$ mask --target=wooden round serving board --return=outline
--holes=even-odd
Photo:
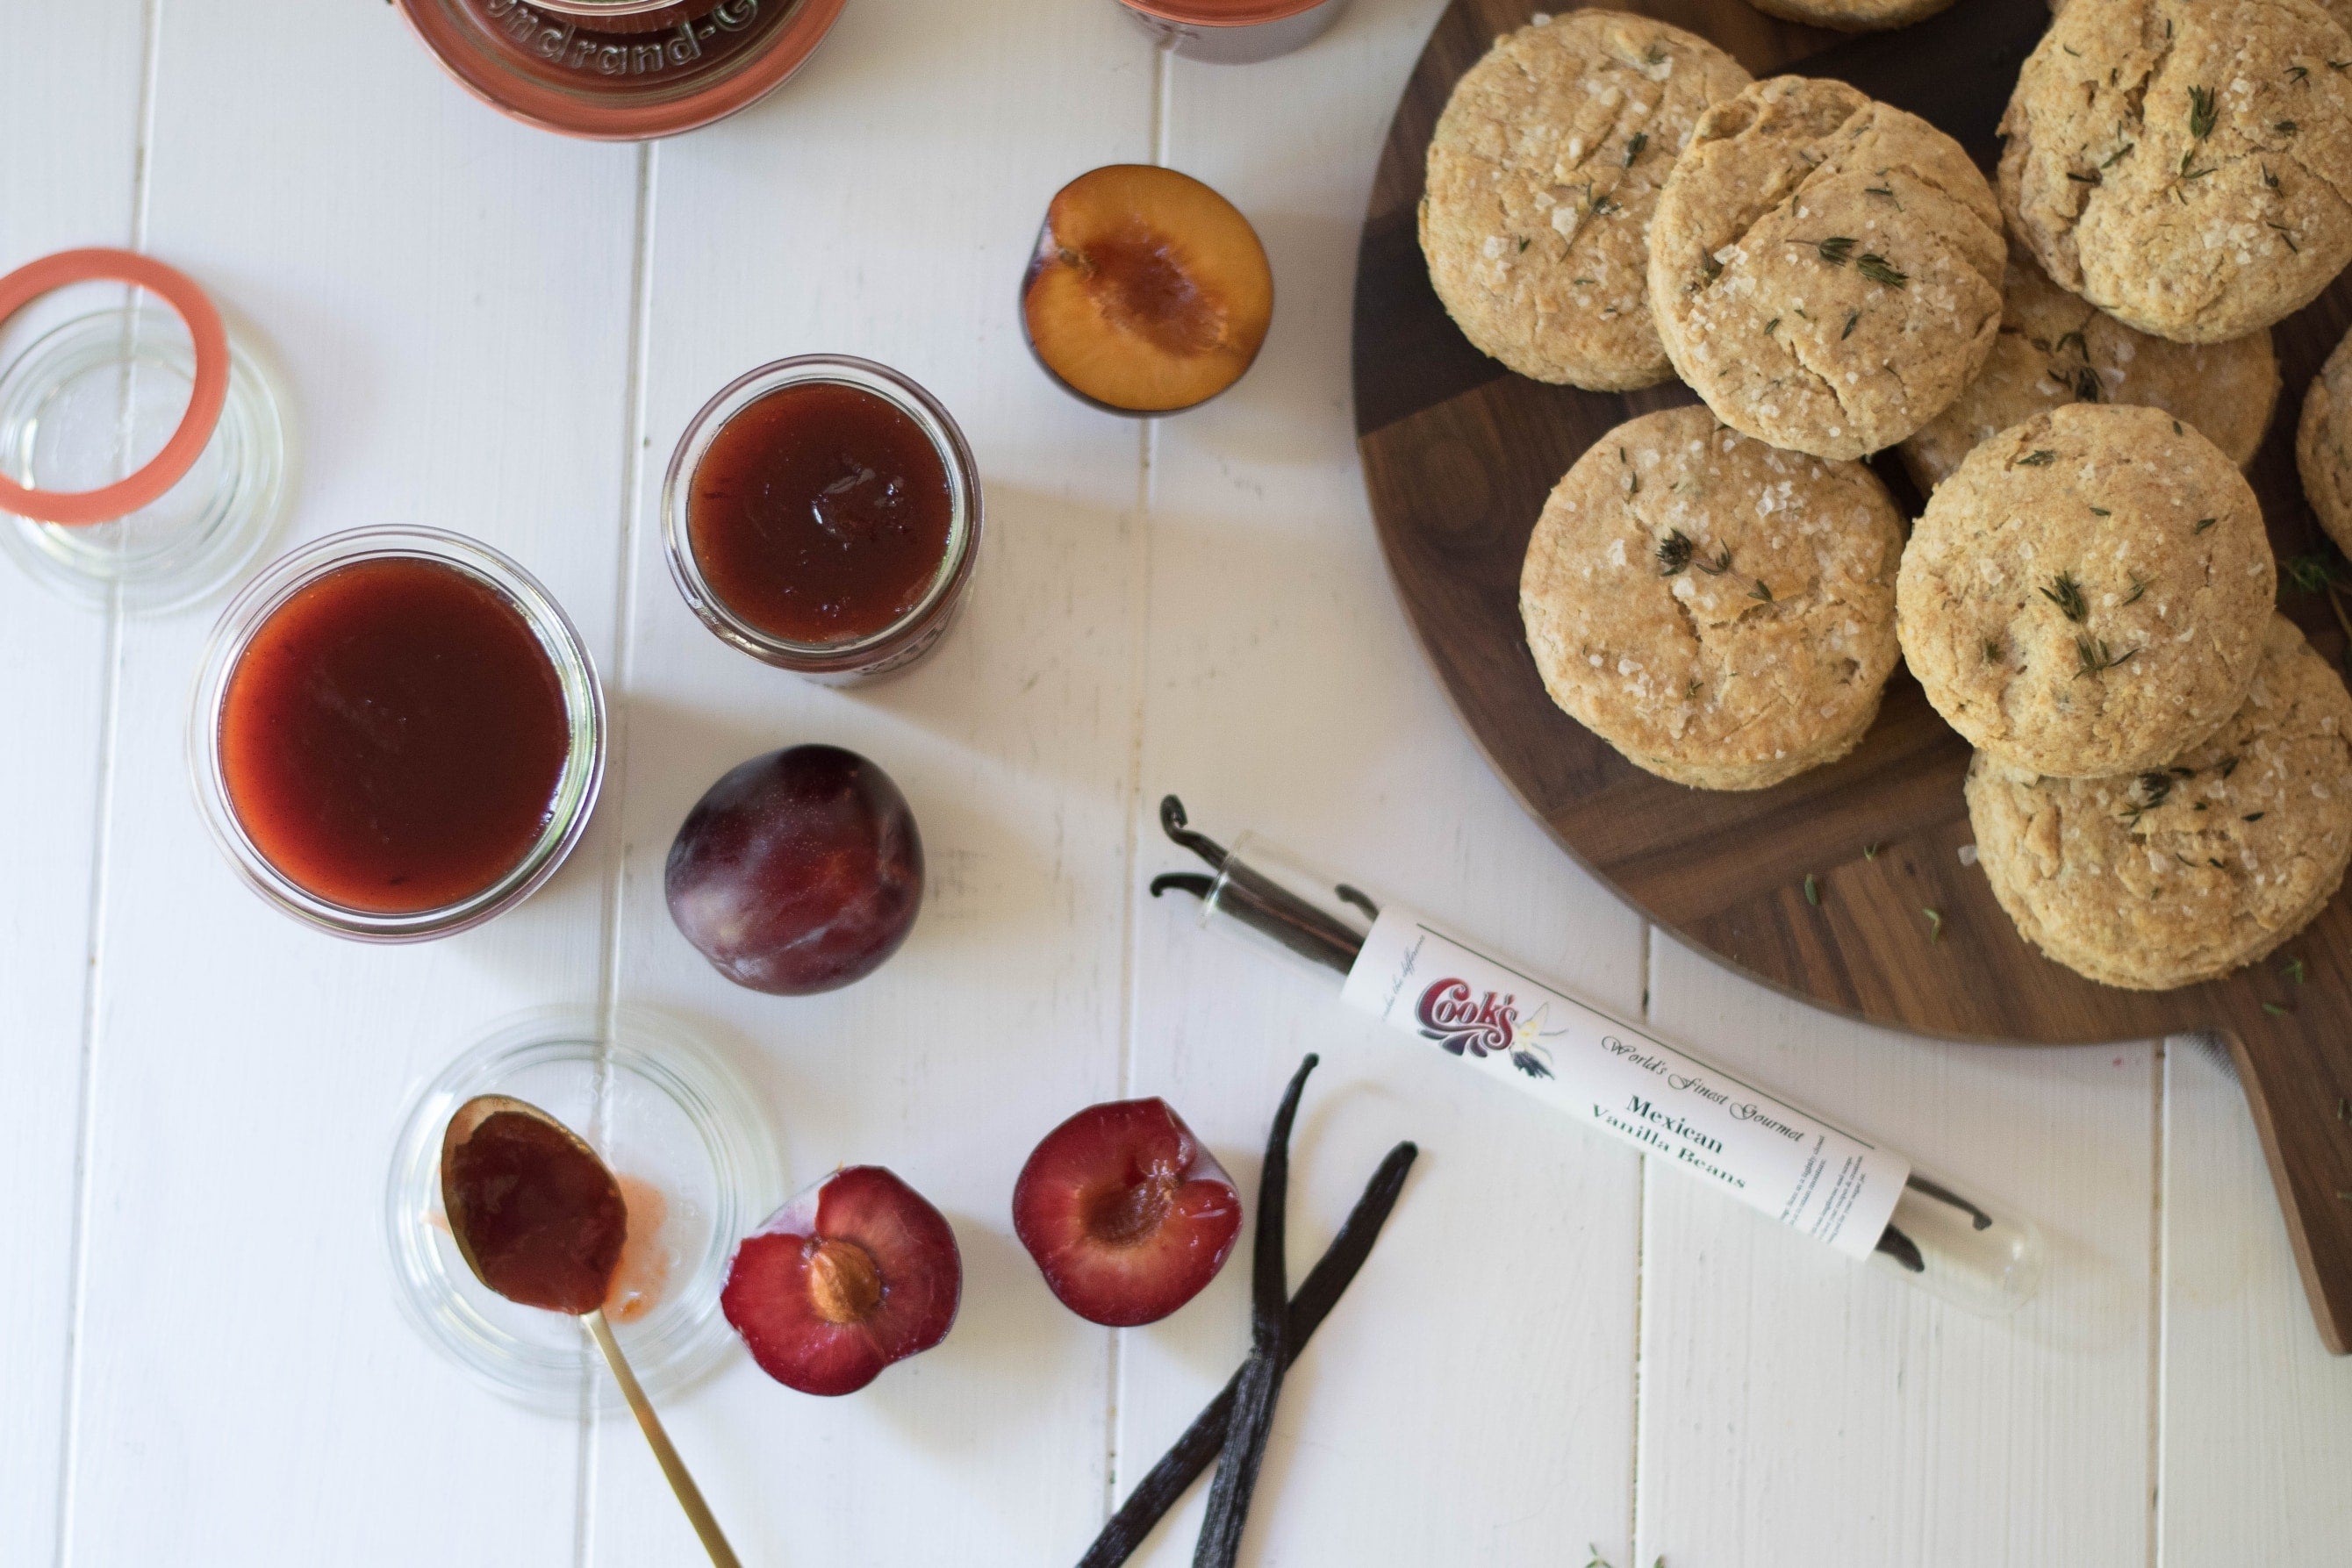
[[[1465,725],[1501,777],[1560,844],[1654,920],[1761,980],[1832,1009],[1932,1035],[2030,1044],[2103,1042],[2208,1029],[2229,1036],[2263,1140],[2323,1338],[2337,1354],[2352,1345],[2352,908],[2343,897],[2273,958],[2223,980],[2170,993],[2137,993],[2095,985],[2045,959],[2018,936],[1981,873],[1958,857],[1972,839],[1961,788],[1970,752],[1899,668],[1867,740],[1845,759],[1761,792],[1695,791],[1640,770],[1550,703],[1523,639],[1516,591],[1526,544],[1547,493],[1586,446],[1629,417],[1696,399],[1678,382],[1622,395],[1543,385],[1513,374],[1464,340],[1430,288],[1415,234],[1426,144],[1454,81],[1502,35],[1562,0],[1454,0],[1415,68],[1388,135],[1361,241],[1354,319],[1354,385],[1360,453],[1374,517],[1405,612]],[[1852,38],[1779,22],[1737,0],[1617,0],[1714,39],[1759,78],[1790,69],[1845,79],[1947,130],[1989,170],[1998,151],[1995,129],[2024,57],[2047,25],[2046,0],[1966,0],[1912,29]],[[2304,388],[2352,317],[2352,281],[2341,278],[2317,303],[2273,329],[2284,384],[2274,424],[2251,473],[2280,559],[2326,548],[2297,482],[2292,443]],[[2283,605],[2329,658],[2345,645],[2324,596],[2283,587]],[[1913,515],[1920,502],[1897,464],[1882,457],[1877,467]]]

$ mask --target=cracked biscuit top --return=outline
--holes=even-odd
[[[2242,702],[2275,598],[2274,565],[2255,496],[2235,465],[2197,430],[2156,409],[2074,403],[2042,413],[1978,445],[1935,492],[1904,553],[1898,581],[1898,621],[1904,656],[1936,709],[1979,749],[2040,774],[2089,778],[2160,766],[2214,732]]]
[[[2102,983],[2139,989],[2169,988],[2217,977],[2271,953],[2316,916],[2340,884],[2352,848],[2352,703],[2340,678],[2282,615],[2267,621],[2258,668],[2245,701],[2218,732],[2161,768],[2095,779],[2051,779],[2011,768],[1980,752],[1971,766],[1966,791],[1981,868],[2021,934],[2053,959]]]
[[[1978,443],[2046,409],[2079,401],[2158,407],[2201,431],[2242,469],[2253,460],[2276,404],[2281,379],[2268,330],[2210,345],[2181,345],[2138,332],[2052,283],[2028,256],[2013,249],[2010,258],[2000,329],[1986,368],[1952,405],[1900,444],[1902,461],[1924,495],[1948,475]]]
[[[1646,239],[1659,189],[1703,110],[1752,79],[1728,55],[1692,34],[1647,17],[1586,8],[1505,35],[1456,84],[1429,146],[1419,235],[1435,292],[1473,344],[1522,375],[1606,392],[1649,386],[1673,374],[1650,315],[1645,282]]]
[[[1552,700],[1638,765],[1675,781],[1708,789],[1759,789],[1845,754],[1867,730],[1897,654],[1893,628],[1894,578],[1901,548],[1901,516],[1867,467],[1778,450],[1722,426],[1705,407],[1685,406],[1647,414],[1619,426],[1586,451],[1553,490],[1532,533],[1520,578],[1520,609],[1528,644]]]
[[[2056,282],[2135,328],[2182,342],[2217,342],[2264,328],[2310,303],[2352,257],[2352,37],[2314,0],[2070,0],[2024,66],[2000,128],[2007,140],[1999,172],[2000,200],[2011,227]]]
[[[1652,308],[1675,368],[1727,424],[1780,446],[1832,458],[1857,458],[1899,442],[1944,410],[1984,365],[2000,323],[2005,246],[1991,191],[1958,143],[1923,120],[1833,80],[1783,77],[1759,83],[1706,111],[1659,197],[1647,271]]]

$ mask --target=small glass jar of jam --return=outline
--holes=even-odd
[[[662,507],[670,570],[689,606],[721,640],[766,662],[833,685],[868,680],[906,668],[936,647],[970,586],[983,510],[976,467],[961,434],[945,409],[919,385],[882,365],[842,356],[806,356],[761,366],[720,391],[688,424],[668,468]]]
[[[1348,0],[1118,0],[1129,16],[1169,45],[1175,55],[1213,63],[1253,63],[1294,51],[1318,37],[1337,20]]]
[[[217,843],[247,883],[286,913],[346,938],[389,942],[424,940],[470,928],[522,901],[553,873],[584,832],[601,785],[608,736],[604,701],[588,648],[548,592],[517,563],[480,542],[427,528],[380,528],[336,535],[278,559],[226,609],[203,658],[189,734],[190,764],[200,807]]]

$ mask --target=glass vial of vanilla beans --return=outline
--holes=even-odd
[[[1202,921],[1339,984],[1343,1000],[1412,1039],[1543,1101],[1569,1117],[1857,1260],[1868,1260],[1974,1312],[2005,1314],[2035,1293],[2043,1273],[2044,1244],[2033,1224],[1917,1170],[1906,1157],[1568,994],[1398,905],[1377,904],[1355,887],[1321,877],[1247,835],[1227,849],[1189,829],[1181,803],[1170,796],[1160,810],[1168,835],[1208,862],[1209,873],[1170,873],[1153,881],[1153,894],[1181,890],[1201,899]]]

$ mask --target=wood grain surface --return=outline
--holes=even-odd
[[[1403,608],[1464,722],[1507,784],[1563,846],[1660,924],[1759,978],[1826,1007],[1932,1035],[2034,1044],[2099,1042],[2210,1028],[2229,1037],[2277,1184],[2322,1339],[2337,1354],[2352,1353],[2352,1123],[2338,1113],[2352,1087],[2352,908],[2342,898],[2272,959],[2222,980],[2166,994],[2135,993],[2095,984],[2042,957],[2017,935],[1981,873],[1959,858],[1972,839],[1961,788],[1970,751],[1899,670],[1867,740],[1842,761],[1761,792],[1695,791],[1640,770],[1550,703],[1524,643],[1516,591],[1525,544],[1549,489],[1588,444],[1627,418],[1695,399],[1679,382],[1622,395],[1543,385],[1508,372],[1463,339],[1429,287],[1414,231],[1426,143],[1453,84],[1498,35],[1529,19],[1533,0],[1455,0],[1438,25],[1404,92],[1383,153],[1361,241],[1354,337],[1359,443],[1375,519]],[[2046,26],[2044,0],[1971,0],[1906,31],[1853,39],[1770,21],[1738,0],[1646,0],[1629,5],[1712,37],[1759,77],[1791,68],[1846,79],[1946,129],[1989,168],[2017,68]],[[2318,302],[2273,329],[2284,384],[2278,415],[2251,473],[2281,559],[2324,546],[2295,476],[2292,439],[2304,388],[2352,318],[2352,283],[2340,279]],[[2283,586],[2283,606],[2329,658],[2341,658],[2345,641],[2323,598]],[[1883,455],[1876,465],[1915,516],[1920,502],[1897,465]]]

